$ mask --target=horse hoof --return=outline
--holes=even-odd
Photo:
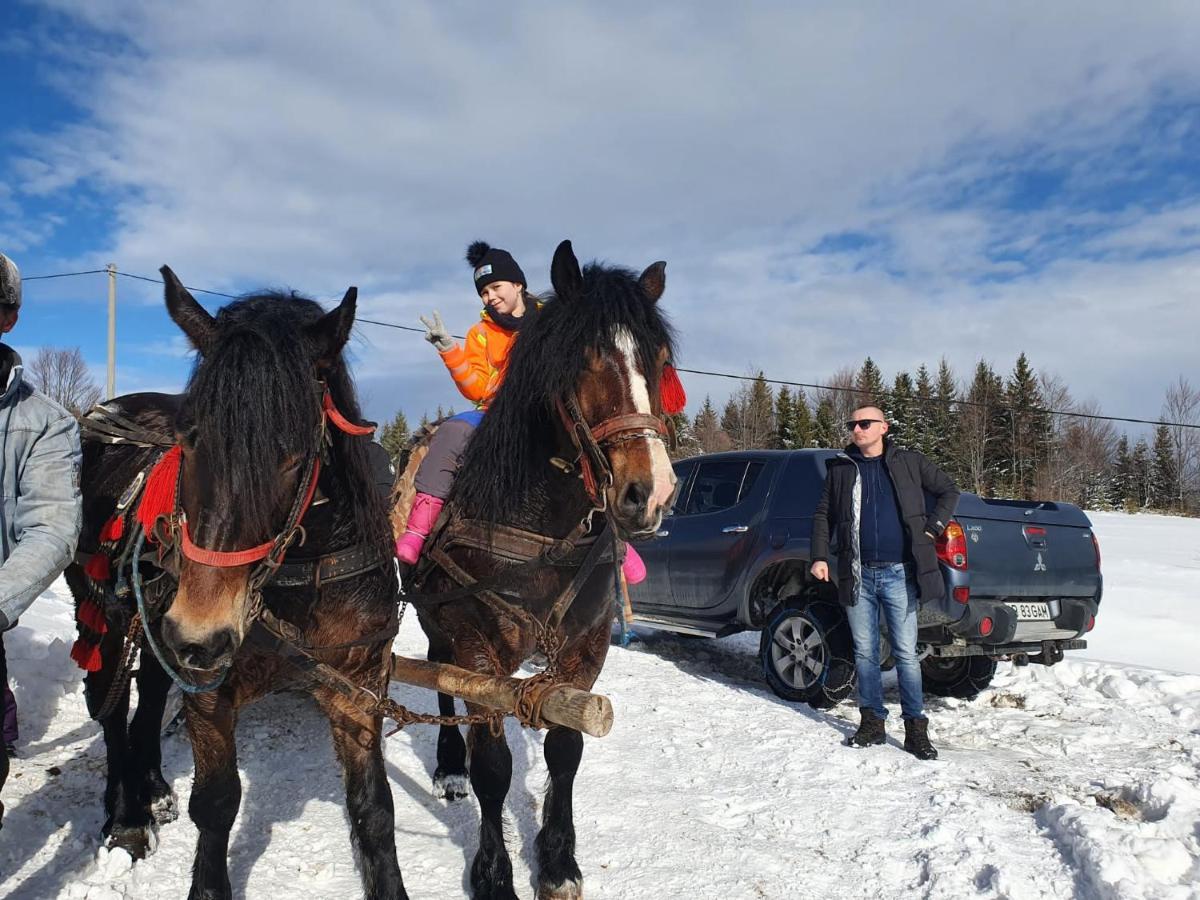
[[[133,860],[142,860],[154,852],[157,846],[157,839],[152,829],[148,827],[137,828],[121,827],[115,827],[109,834],[105,844],[107,850],[120,849],[125,850]]]
[[[568,879],[556,886],[542,884],[538,886],[537,900],[583,900],[583,885],[581,879]]]
[[[150,808],[151,815],[155,823],[160,826],[178,820],[179,812],[174,793],[168,793],[152,800]]]
[[[465,774],[447,774],[439,771],[435,773],[433,781],[433,794],[435,798],[454,801],[465,798],[468,794],[468,780]]]

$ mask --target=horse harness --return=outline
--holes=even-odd
[[[154,516],[149,530],[137,529],[116,547],[117,571],[116,596],[127,596],[132,591],[138,604],[125,639],[120,668],[95,719],[107,717],[131,676],[137,647],[139,624],[143,639],[175,682],[186,692],[215,689],[221,681],[197,687],[182,680],[163,655],[149,631],[145,598],[152,584],[160,600],[166,599],[161,580],[179,573],[178,553],[199,564],[218,567],[254,566],[250,574],[251,607],[249,617],[252,626],[267,631],[271,637],[304,651],[341,649],[392,639],[399,625],[394,611],[387,626],[368,636],[338,647],[303,648],[299,629],[276,616],[263,606],[262,590],[266,585],[283,588],[313,587],[314,593],[327,584],[347,580],[387,565],[375,548],[362,543],[315,558],[294,558],[288,550],[305,542],[302,520],[315,500],[328,423],[353,437],[373,434],[375,426],[355,425],[339,413],[325,384],[318,382],[321,413],[316,448],[308,463],[283,529],[269,541],[246,550],[227,552],[201,548],[191,538],[185,514],[179,508],[179,485],[182,474],[175,438],[135,423],[109,407],[98,405],[82,421],[82,428],[94,441],[162,450],[148,467],[140,471],[117,503],[117,517],[132,515],[139,497],[144,504],[156,471],[166,463],[163,477],[172,480],[171,511]],[[140,552],[147,535],[159,546],[156,565],[163,573],[144,586],[140,569]]]
[[[574,529],[561,539],[514,527],[451,517],[445,509],[416,581],[420,584],[435,565],[461,585],[456,591],[422,595],[400,592],[406,603],[429,608],[469,597],[479,598],[501,615],[515,619],[531,629],[548,663],[542,672],[523,680],[515,715],[525,726],[546,727],[540,715],[541,700],[558,676],[558,657],[563,645],[557,629],[580,590],[600,563],[618,564],[623,556],[608,513],[607,490],[615,480],[603,447],[641,438],[675,441],[669,419],[639,413],[610,417],[592,428],[584,418],[574,391],[555,405],[577,454],[573,462],[554,457],[549,462],[566,472],[578,471],[591,505]],[[172,513],[156,517],[152,530],[162,564],[172,551],[200,564],[221,567],[255,564],[250,576],[252,625],[251,640],[264,650],[279,652],[300,671],[333,688],[369,715],[383,715],[397,722],[392,734],[409,724],[463,725],[486,724],[494,731],[502,727],[503,712],[447,716],[416,713],[389,699],[386,688],[377,693],[349,679],[332,666],[317,659],[314,653],[363,645],[395,637],[401,617],[394,614],[385,630],[337,647],[305,646],[300,628],[274,615],[262,602],[262,588],[269,583],[281,587],[320,586],[360,575],[382,565],[364,545],[302,562],[285,560],[293,542],[304,543],[302,519],[314,500],[327,422],[351,435],[370,435],[375,428],[350,424],[335,407],[328,390],[322,385],[320,439],[282,531],[271,540],[245,551],[210,551],[192,542],[184,513],[178,509],[178,483],[183,467],[178,468]],[[220,682],[198,688],[183,681],[165,659],[152,638],[146,618],[138,561],[145,531],[132,543],[131,579],[139,608],[126,639],[121,669],[97,718],[108,715],[129,678],[136,653],[131,650],[139,618],[143,637],[173,680],[186,692],[215,689]],[[169,450],[156,461],[177,450],[173,438],[138,425],[102,405],[83,420],[83,427],[95,440]],[[544,622],[504,596],[520,599],[518,583],[540,568],[577,566],[573,578],[558,594]],[[447,553],[454,546],[472,547],[518,563],[498,576],[478,581],[463,569]],[[147,470],[140,473],[123,500],[128,506],[149,480]],[[598,533],[593,534],[593,516],[600,511],[606,520]],[[118,591],[131,550],[128,545],[122,555]]]

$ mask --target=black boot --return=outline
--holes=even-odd
[[[884,744],[886,739],[885,726],[885,721],[868,708],[860,708],[861,721],[858,730],[846,742],[846,746],[859,747],[864,747]]]
[[[932,760],[938,758],[938,753],[931,743],[928,736],[928,719],[924,718],[904,720],[905,731],[904,750],[922,760]]]

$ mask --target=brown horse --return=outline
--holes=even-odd
[[[171,574],[170,590],[148,597],[143,666],[150,678],[151,711],[124,733],[127,695],[104,729],[111,750],[108,794],[109,831],[144,842],[153,806],[170,796],[158,770],[157,698],[165,689],[164,670],[187,691],[185,709],[197,770],[188,812],[199,830],[190,897],[231,897],[227,863],[228,838],[241,798],[234,730],[239,708],[271,690],[291,683],[309,690],[330,720],[335,749],[343,770],[352,841],[367,897],[406,898],[395,850],[393,803],[381,752],[381,717],[311,675],[262,628],[261,618],[283,623],[298,645],[354,682],[384,695],[395,627],[397,586],[384,496],[377,490],[363,436],[374,429],[353,424],[360,414],[342,352],[354,321],[356,290],[351,288],[337,308],[326,314],[316,302],[285,293],[256,295],[232,302],[213,317],[199,305],[169,269],[164,267],[166,308],[200,354],[185,392],[169,413],[139,411],[136,398],[121,398],[113,407],[125,421],[143,427],[148,416],[172,431],[175,445],[145,482],[143,508],[165,485],[169,502],[150,520],[151,531],[112,580],[125,573],[139,593],[152,593],[139,577],[139,553]],[[118,444],[84,453],[85,530],[91,545],[145,458]],[[89,702],[95,713],[119,663],[121,628],[109,628],[100,646],[102,668],[89,677]],[[71,573],[72,587],[87,587],[82,571]]]
[[[508,676],[539,650],[548,657],[552,676],[589,691],[605,662],[612,615],[613,571],[610,565],[582,569],[590,541],[610,542],[612,528],[623,539],[653,534],[668,506],[675,481],[665,448],[659,387],[663,366],[672,354],[672,332],[657,304],[665,286],[665,263],[654,263],[642,273],[594,264],[581,270],[568,241],[555,252],[551,274],[555,295],[525,323],[510,355],[503,385],[468,446],[458,479],[410,589],[430,643],[429,658],[488,674]],[[576,861],[571,789],[584,747],[581,733],[551,726],[543,743],[550,779],[537,840],[538,898],[580,897],[583,879]],[[481,806],[480,845],[471,868],[471,884],[476,898],[515,898],[511,862],[504,843],[501,812],[511,779],[511,755],[502,731],[478,723],[469,728],[469,779]],[[457,727],[443,726],[439,732],[435,793],[452,800],[465,794],[467,745]],[[496,586],[492,595],[464,597],[475,580]],[[439,694],[440,712],[453,713],[453,698]]]

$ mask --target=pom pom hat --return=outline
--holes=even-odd
[[[477,293],[481,293],[489,284],[499,281],[508,281],[527,286],[527,281],[523,271],[508,251],[492,247],[484,241],[475,241],[467,249],[466,260],[472,266],[474,282]]]

